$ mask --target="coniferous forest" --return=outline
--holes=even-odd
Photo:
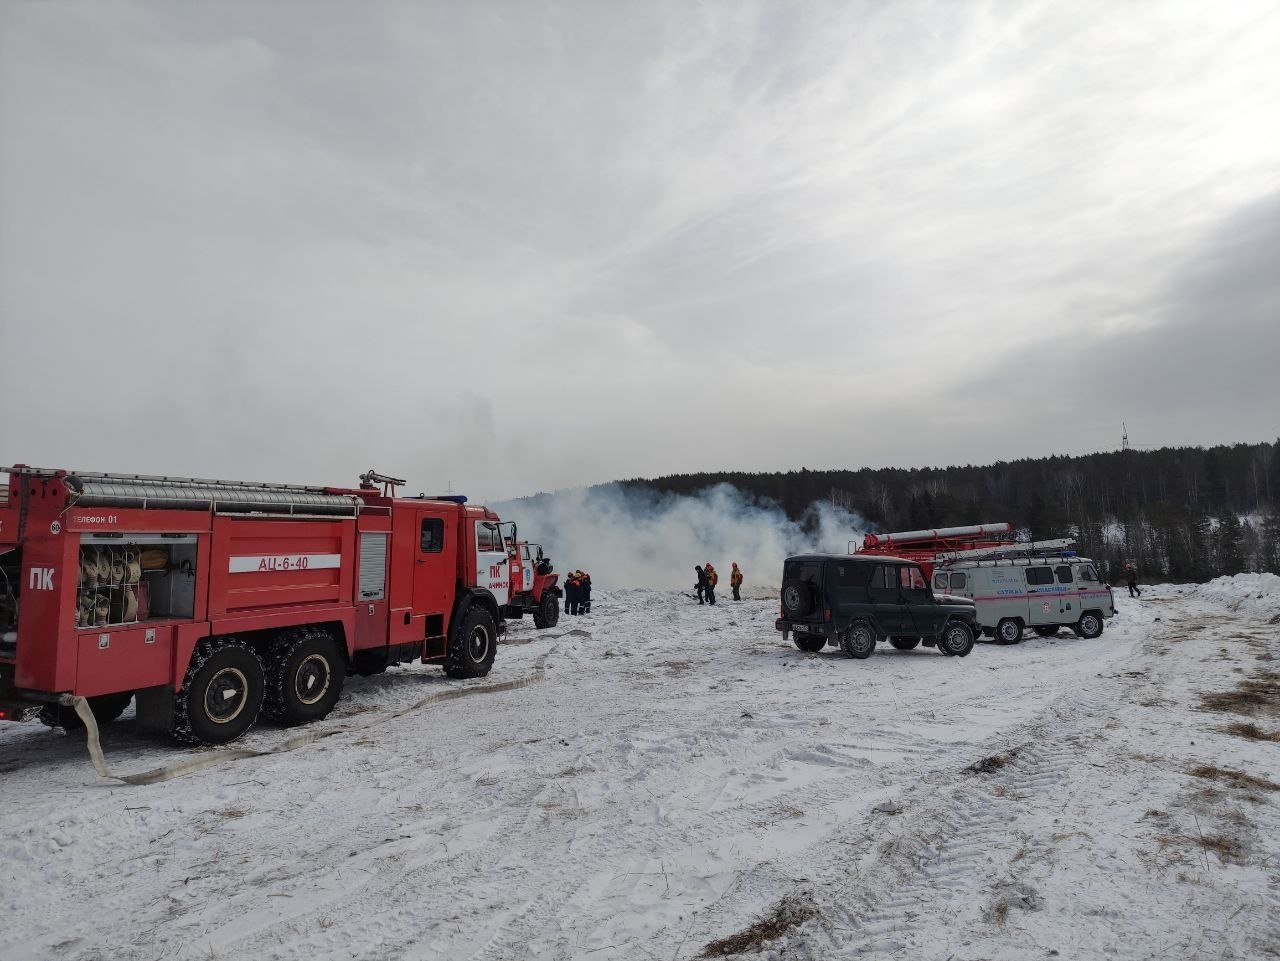
[[[827,501],[860,514],[874,531],[908,530],[1008,521],[1033,540],[1073,536],[1081,553],[1096,559],[1109,579],[1118,579],[1124,562],[1135,562],[1144,580],[1199,581],[1247,571],[1280,572],[1280,442],[1102,452],[1089,455],[1018,460],[987,465],[912,469],[802,470],[779,473],[724,472],[687,474],[623,481],[623,486],[689,495],[721,483],[731,484],[752,500],[776,502],[792,520],[804,521],[814,503]]]

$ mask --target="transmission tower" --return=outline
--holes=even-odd
[[[1126,451],[1130,450],[1130,443],[1126,425],[1122,420],[1122,451]]]

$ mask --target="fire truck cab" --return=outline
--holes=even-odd
[[[497,515],[458,496],[396,497],[395,480],[368,472],[358,488],[311,487],[134,475],[80,474],[18,466],[6,469],[8,481],[0,490],[0,719],[27,717],[37,709],[48,723],[72,725],[67,696],[84,696],[99,721],[115,719],[135,697],[139,721],[190,743],[224,743],[242,735],[261,714],[282,724],[298,724],[322,718],[334,708],[347,673],[369,675],[409,660],[440,664],[451,678],[484,677],[492,666],[511,593],[511,550]]]
[[[503,613],[507,618],[522,619],[525,613],[531,613],[536,628],[543,629],[555,626],[559,621],[561,589],[550,558],[545,556],[541,545],[519,540],[515,523],[503,523],[504,533],[510,553],[511,576],[508,597]]]

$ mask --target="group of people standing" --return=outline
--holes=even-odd
[[[565,613],[572,615],[582,615],[590,612],[591,598],[591,576],[579,569],[568,574],[564,583]]]
[[[695,586],[699,604],[708,604],[712,605],[716,604],[715,590],[718,585],[718,573],[709,561],[705,565],[699,566],[695,565],[695,571],[697,579]],[[730,582],[733,593],[733,598],[736,602],[741,600],[740,591],[743,580],[743,575],[737,563],[733,561]]]

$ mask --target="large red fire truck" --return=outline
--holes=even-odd
[[[68,695],[84,697],[98,720],[113,720],[136,698],[138,721],[188,742],[224,743],[242,735],[261,714],[287,725],[323,718],[335,707],[346,673],[373,674],[402,662],[440,663],[451,678],[480,677],[490,672],[505,616],[533,605],[533,582],[513,592],[512,575],[520,548],[508,543],[496,514],[459,496],[396,497],[397,480],[369,471],[353,489],[44,470],[20,465],[6,469],[9,483],[0,489],[0,719],[28,716],[39,703],[50,723],[75,724]],[[559,604],[555,579],[542,578],[536,604]]]

